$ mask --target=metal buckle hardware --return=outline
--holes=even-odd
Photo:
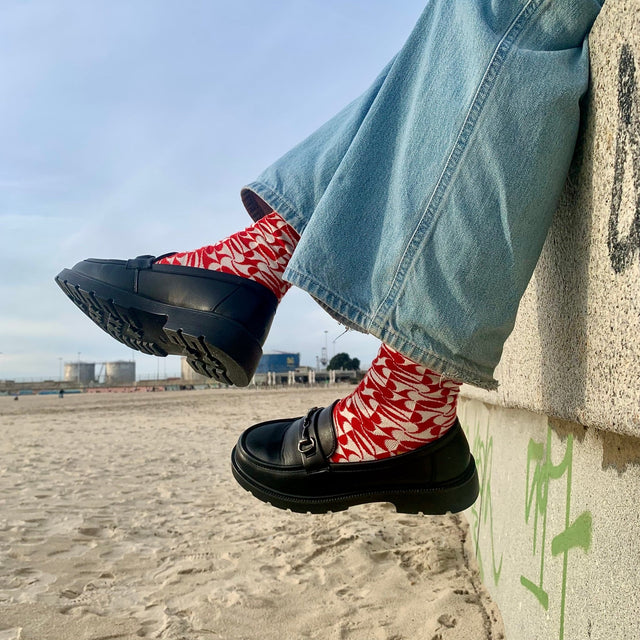
[[[304,419],[301,435],[301,438],[298,444],[298,451],[305,456],[309,456],[315,452],[317,444],[315,439],[309,435],[309,429],[311,422],[311,415],[319,409],[314,407],[308,411],[308,412]]]

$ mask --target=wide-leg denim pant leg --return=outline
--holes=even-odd
[[[247,210],[256,220],[272,207],[302,234],[284,277],[306,291],[345,324],[374,335],[412,359],[447,376],[490,389],[497,386],[492,374],[501,356],[504,341],[513,329],[517,307],[535,266],[568,171],[579,125],[579,102],[588,85],[587,35],[601,7],[596,0],[430,0],[404,47],[378,77],[368,91],[270,167],[241,193]]]

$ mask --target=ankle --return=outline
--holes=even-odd
[[[429,443],[444,435],[456,421],[457,398],[460,383],[444,377],[409,359],[383,344],[366,375],[354,392],[337,403],[334,409],[334,423],[336,430],[337,448],[332,458],[332,462],[342,462],[380,459],[407,452]]]
[[[250,226],[212,245],[208,245],[194,251],[177,253],[159,260],[158,263],[203,268],[231,274],[253,280],[269,288],[280,300],[291,286],[283,278],[285,270],[299,240],[299,234],[277,212],[273,211]]]

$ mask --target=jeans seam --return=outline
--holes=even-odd
[[[428,235],[426,227],[432,228],[438,217],[438,210],[469,141],[491,90],[501,70],[508,53],[519,35],[525,27],[526,21],[544,0],[529,0],[515,17],[496,46],[494,51],[480,82],[448,158],[431,194],[423,205],[424,212],[417,224],[406,246],[387,292],[373,314],[372,325],[380,315],[386,316],[391,308],[395,295],[399,294],[419,243],[423,242]],[[423,229],[426,233],[420,233]]]

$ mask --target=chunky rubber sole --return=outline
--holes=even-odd
[[[258,499],[275,507],[301,513],[322,513],[342,511],[359,504],[378,502],[392,503],[398,513],[433,515],[441,515],[449,512],[456,513],[465,510],[475,502],[479,493],[479,482],[474,458],[471,456],[470,463],[461,475],[447,483],[432,487],[404,489],[395,487],[367,492],[346,492],[340,495],[321,496],[315,497],[300,496],[274,491],[256,482],[241,470],[236,461],[234,448],[232,455],[232,472],[237,482]]]
[[[144,353],[162,357],[169,355],[186,356],[188,364],[197,372],[219,382],[242,387],[249,384],[262,355],[261,344],[243,327],[234,321],[214,313],[188,309],[167,304],[126,291],[65,268],[55,279],[62,290],[87,316],[112,337],[128,347]]]

